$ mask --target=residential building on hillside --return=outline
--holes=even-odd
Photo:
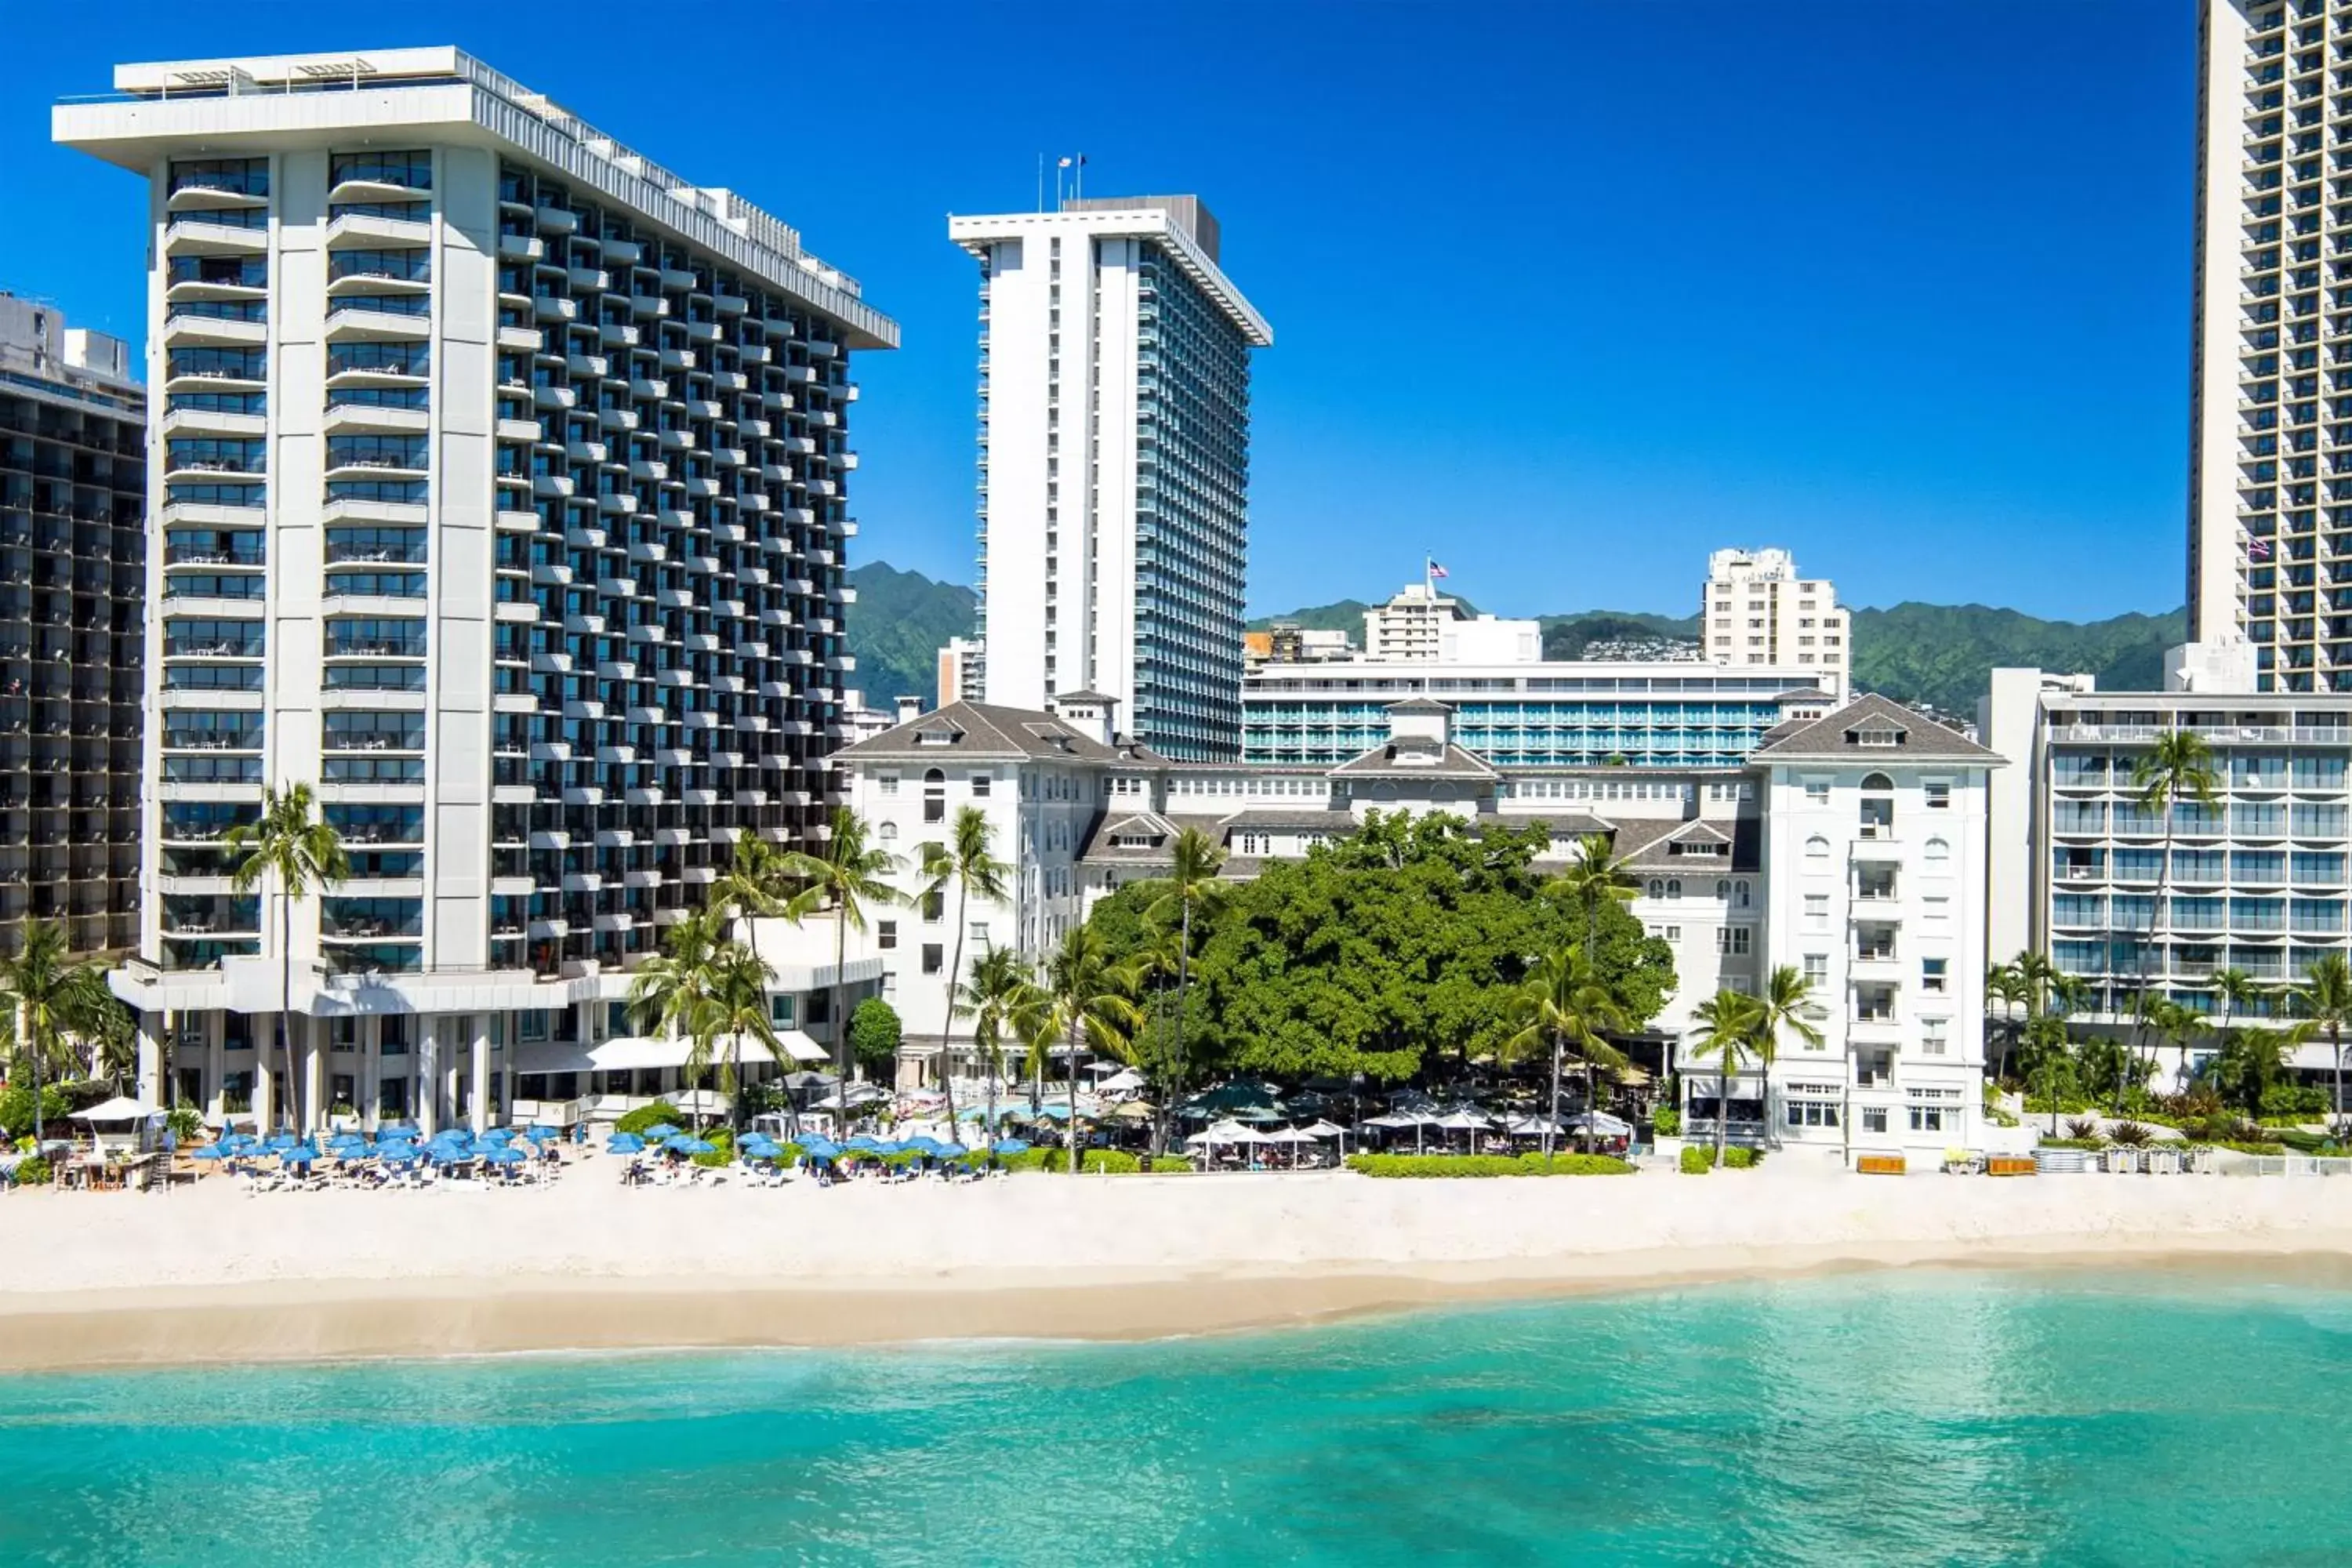
[[[66,323],[48,304],[0,292],[0,951],[14,951],[30,917],[58,921],[78,952],[130,950],[137,941],[146,485],[145,393],[131,374],[125,343]]]
[[[149,440],[150,560],[143,919],[137,961],[113,976],[146,1037],[142,1091],[157,1096],[166,1017],[175,1089],[211,1110],[317,1122],[328,1112],[489,1122],[511,1105],[519,1044],[603,1041],[634,966],[693,909],[744,834],[805,847],[824,834],[843,691],[850,353],[895,344],[897,329],[782,222],[726,190],[689,184],[457,48],[435,47],[121,65],[113,99],[58,105],[54,137],[147,178],[151,230],[149,384],[163,400]],[[222,835],[257,816],[264,785],[310,783],[352,855],[351,878],[295,904],[288,954],[268,905],[231,889]],[[268,1047],[279,1012],[293,1017],[294,1070]]]
[[[953,637],[938,651],[936,684],[937,706],[958,701],[979,700],[985,685],[985,661],[983,646],[978,638]]]
[[[2274,1013],[2268,997],[2233,1001],[2221,994],[2217,977],[2235,970],[2266,992],[2300,984],[2324,954],[2352,952],[2352,923],[2347,923],[2347,856],[2352,856],[2352,694],[2214,689],[2101,693],[2090,676],[2054,677],[2034,669],[1994,669],[1981,726],[1987,742],[2011,763],[1994,787],[1988,926],[1996,961],[2030,949],[2087,984],[2090,1002],[2076,1025],[2116,1035],[2129,1029],[2136,997],[2152,992],[2209,1017]],[[2133,774],[2158,736],[2179,729],[2200,734],[2210,747],[2217,788],[2214,800],[2179,799],[2168,812],[2149,809]],[[2172,1088],[2215,1047],[2211,1038],[2163,1042],[2162,1087]],[[2324,1041],[2294,1051],[2290,1065],[2307,1076],[2333,1071]]]
[[[1447,703],[1458,742],[1500,767],[1629,765],[1639,769],[1738,766],[1768,731],[1790,718],[1821,715],[1834,704],[1808,668],[1722,669],[1683,662],[1656,665],[1599,662],[1433,665],[1426,661],[1359,659],[1301,667],[1269,664],[1245,679],[1243,689],[1244,758],[1253,763],[1336,766],[1385,740],[1391,704],[1427,697]]]
[[[1781,549],[1746,550],[1725,549],[1710,554],[1708,578],[1702,589],[1700,611],[1701,636],[1706,655],[1716,665],[1801,668],[1814,683],[1842,700],[1849,687],[1851,662],[1849,615],[1836,604],[1833,584],[1825,579],[1801,579],[1792,555]]]
[[[1769,903],[1763,921],[1763,974],[1789,965],[1809,981],[1819,1045],[1784,1033],[1769,1072],[1752,1069],[1733,1080],[1727,1107],[1732,1124],[1792,1145],[1854,1154],[1899,1153],[1933,1170],[1948,1149],[1981,1148],[1989,779],[2004,759],[1884,698],[1867,695],[1816,721],[1789,724],[1759,747],[1749,762],[1762,793]],[[1685,1063],[1686,1131],[1702,1136],[1723,1110],[1709,1069]]]
[[[1408,584],[1386,603],[1365,611],[1365,658],[1374,661],[1486,665],[1537,662],[1542,658],[1540,623],[1531,619],[1502,619],[1490,615],[1474,615],[1458,600],[1437,594],[1428,583]]]
[[[1346,632],[1335,629],[1304,628],[1292,622],[1278,622],[1266,630],[1244,633],[1244,651],[1245,674],[1269,662],[1286,664],[1326,662],[1350,658],[1355,650]]]
[[[1040,711],[1061,691],[1095,689],[1114,699],[1138,739],[1171,757],[1208,760],[1238,755],[1246,551],[1250,350],[1271,345],[1272,331],[1219,266],[1220,230],[1197,196],[1070,199],[1058,211],[950,218],[950,236],[980,262],[980,560],[985,697],[989,705]]]

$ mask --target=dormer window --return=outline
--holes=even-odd
[[[946,746],[955,744],[961,738],[961,731],[942,729],[923,729],[916,731],[915,740],[918,746]]]
[[[1905,745],[1907,742],[1907,731],[1902,727],[1882,721],[1873,721],[1846,731],[1845,740],[1847,744],[1865,748],[1891,748]]]

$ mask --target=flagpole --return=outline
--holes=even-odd
[[[1045,155],[1041,150],[1037,156],[1037,211],[1042,214],[1045,211],[1044,192]]]

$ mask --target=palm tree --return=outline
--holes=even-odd
[[[1039,1062],[1050,1041],[1067,1047],[1068,1136],[1071,1174],[1077,1173],[1080,1164],[1076,1060],[1082,1040],[1089,1048],[1125,1058],[1129,1052],[1128,1033],[1141,1025],[1143,1016],[1131,998],[1139,978],[1131,968],[1111,963],[1103,935],[1089,924],[1073,926],[1048,961],[1044,984],[1028,1014],[1033,1062]]]
[[[1990,1074],[1996,1080],[2003,1077],[2008,1058],[2027,1018],[2032,1016],[2038,994],[2032,981],[2013,963],[1990,966],[1986,978],[1986,994],[1990,1016],[1992,1004],[2000,1004],[2000,1035],[2003,1040],[2002,1068]]]
[[[721,949],[728,944],[720,933],[727,917],[719,906],[712,902],[671,927],[665,936],[663,951],[646,961],[632,975],[627,1000],[635,1027],[648,1034],[658,1031],[673,1041],[683,1037],[689,1045],[681,1072],[681,1082],[692,1084],[707,1071],[716,1031],[709,1026],[710,1006],[718,989]]]
[[[1582,948],[1573,942],[1540,956],[1513,999],[1511,1017],[1519,1029],[1502,1044],[1503,1058],[1512,1060],[1550,1044],[1550,1092],[1543,1135],[1543,1152],[1548,1163],[1553,1152],[1553,1125],[1558,1113],[1563,1052],[1572,1043],[1583,1065],[1587,1105],[1585,1152],[1591,1152],[1597,1104],[1594,1092],[1594,1068],[1622,1068],[1627,1058],[1603,1037],[1605,1033],[1627,1033],[1633,1026]]]
[[[2343,1027],[2352,1019],[2352,963],[2342,952],[2329,952],[2320,956],[2306,972],[2305,982],[2290,994],[2298,1013],[2315,1027],[2326,1031],[2334,1060],[2334,1123],[2339,1136],[2343,1131],[2345,1112]]]
[[[725,1038],[730,1055],[721,1073],[720,1088],[730,1098],[730,1128],[740,1135],[742,1125],[740,1066],[743,1042],[747,1037],[764,1047],[772,1061],[787,1055],[773,1023],[768,990],[777,973],[747,941],[731,939],[722,942],[712,955],[699,1023],[703,1033],[711,1039]]]
[[[61,1055],[67,1036],[95,1037],[110,1027],[109,1014],[121,1014],[100,968],[70,959],[64,928],[60,922],[35,918],[26,921],[18,949],[0,960],[0,994],[12,1006],[15,1046],[28,1066],[32,1079],[33,1131],[37,1148],[45,1132],[41,1094],[44,1068]]]
[[[2210,979],[2216,994],[2224,1005],[2220,1027],[2225,1030],[2230,1026],[2239,1007],[2251,1007],[2265,994],[2265,991],[2248,972],[2237,967],[2224,967],[2215,972]]]
[[[1689,1042],[1693,1057],[1701,1060],[1711,1055],[1717,1057],[1719,1086],[1715,1143],[1715,1163],[1721,1164],[1727,1126],[1729,1083],[1741,1060],[1756,1049],[1757,1023],[1759,1016],[1759,998],[1727,987],[1694,1009],[1693,1017],[1703,1027]]]
[[[865,931],[866,907],[887,908],[903,902],[902,894],[887,880],[901,868],[898,857],[868,842],[866,823],[848,807],[835,808],[829,836],[819,852],[792,851],[781,857],[779,873],[803,885],[785,905],[784,916],[797,923],[819,907],[830,907],[836,919],[836,960],[832,998],[837,1069],[845,1095],[850,1072],[844,973],[847,931]]]
[[[2142,810],[2159,814],[2163,825],[2162,855],[2155,902],[2151,911],[2147,942],[2141,955],[2140,981],[2143,993],[2148,986],[2149,972],[2168,911],[2169,879],[2175,826],[2174,808],[2184,796],[2208,807],[2214,805],[2221,784],[2209,743],[2193,730],[2173,729],[2159,732],[2134,765],[2129,784]],[[2137,1040],[2133,1064],[2137,1068]]]
[[[1003,1044],[1008,1036],[1017,1036],[1024,1013],[1035,1008],[1036,992],[1030,970],[1013,947],[992,947],[975,961],[970,979],[959,991],[960,1008],[972,1017],[973,1045],[982,1072],[986,1100],[983,1139],[992,1149],[995,1139],[997,1079],[1003,1062]]]
[[[728,909],[744,918],[782,914],[794,888],[793,879],[785,869],[786,853],[771,841],[751,832],[736,839],[730,867],[713,884],[707,903],[711,907]]]
[[[1197,908],[1206,916],[1223,904],[1232,889],[1218,877],[1226,855],[1205,832],[1189,826],[1181,831],[1172,847],[1172,863],[1166,891],[1146,910],[1146,920],[1168,930],[1172,908],[1176,936],[1177,1005],[1171,1059],[1174,1067],[1172,1082],[1159,1086],[1160,1105],[1154,1118],[1154,1154],[1165,1152],[1170,1109],[1184,1091],[1186,1077],[1183,1039],[1193,913]]]
[[[2051,1102],[2051,1136],[2058,1136],[2058,1099],[2055,1077],[2057,1068],[2069,1059],[2069,1037],[2063,1013],[2052,1011],[2039,1013],[2028,1019],[2021,1035],[2021,1059],[2029,1081],[2037,1077]]]
[[[941,1079],[950,1134],[957,1124],[950,1051],[961,973],[961,952],[966,929],[965,919],[968,896],[975,892],[990,905],[1003,903],[1014,868],[993,857],[993,828],[984,810],[969,804],[957,808],[947,842],[927,842],[920,847],[920,873],[925,880],[924,897],[944,897],[947,887],[953,883],[957,897],[953,956],[947,973],[945,1011],[940,1050]]]
[[[1545,891],[1581,908],[1586,917],[1586,945],[1588,952],[1596,949],[1599,909],[1612,901],[1631,903],[1638,895],[1639,882],[1625,869],[1626,860],[1613,854],[1609,835],[1595,833],[1583,836],[1577,841],[1575,856],[1568,867],[1546,884]]]
[[[279,790],[265,784],[258,819],[232,826],[223,837],[226,849],[245,855],[232,874],[232,888],[239,897],[252,892],[266,879],[274,879],[280,914],[281,1005],[278,1014],[278,1032],[287,1077],[287,1099],[295,1126],[304,1127],[290,1035],[291,913],[294,901],[347,879],[351,872],[340,833],[315,813],[313,790],[308,784],[295,782]],[[259,1076],[265,1097],[269,1076],[266,1068]],[[272,1102],[270,1120],[275,1121],[277,1107]]]
[[[1769,1069],[1776,1058],[1778,1042],[1783,1030],[1790,1031],[1808,1047],[1820,1047],[1824,1039],[1822,1031],[1812,1023],[1811,984],[1793,965],[1780,965],[1768,976],[1762,992],[1755,997],[1756,1051],[1763,1067]]]

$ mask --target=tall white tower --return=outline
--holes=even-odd
[[[950,218],[950,237],[981,261],[980,545],[986,700],[996,705],[1041,710],[1058,693],[1089,689],[1116,699],[1137,737],[1174,759],[1213,760],[1238,756],[1246,552],[1249,350],[1272,343],[1271,329],[1220,269],[1218,226],[1195,196],[1072,199],[1055,212]]]
[[[1710,553],[1708,580],[1702,587],[1700,612],[1702,645],[1708,661],[1716,664],[1791,667],[1816,673],[1820,686],[1834,699],[1843,699],[1851,667],[1850,615],[1837,604],[1833,584],[1826,579],[1801,579],[1790,552],[1769,547],[1759,550],[1723,549]]]
[[[2344,0],[2204,0],[2202,16],[2190,505],[2187,597],[2191,641],[2223,642],[2241,631],[2254,647],[2262,689],[2292,691],[2352,690],[2352,589],[2338,584],[2334,563],[2352,551],[2352,213],[2336,160],[2352,124],[2343,52],[2352,47],[2352,5]]]

